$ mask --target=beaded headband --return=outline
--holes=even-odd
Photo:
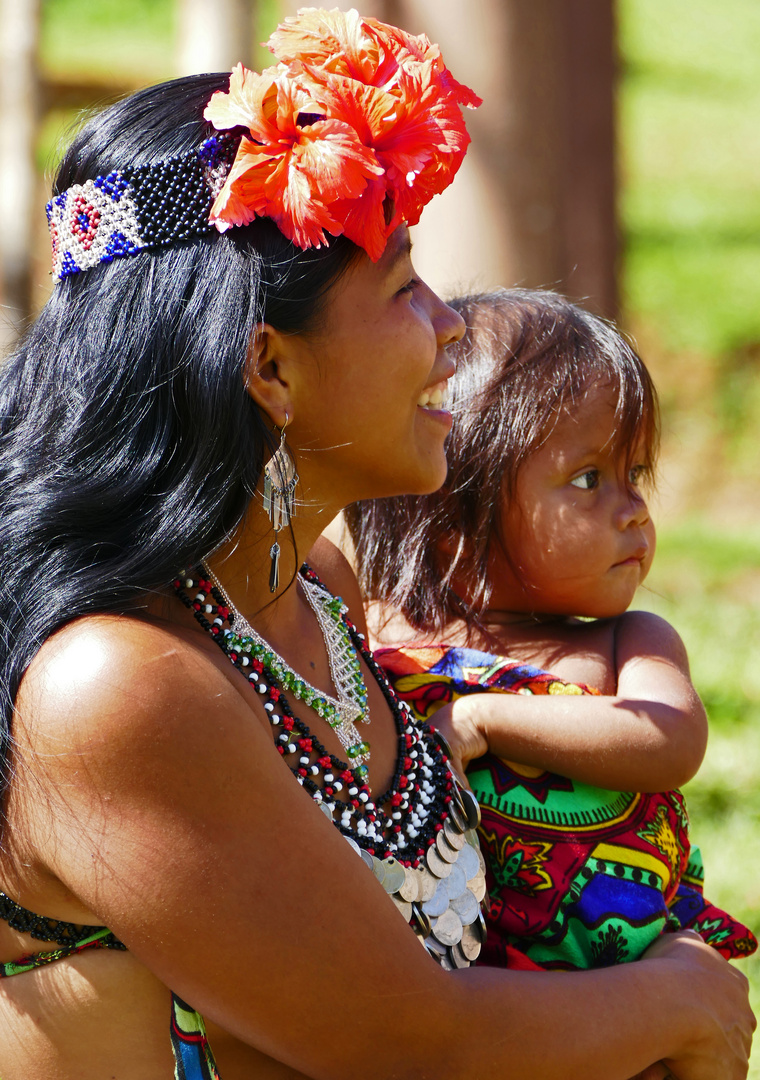
[[[451,76],[438,49],[423,35],[414,35],[351,11],[304,8],[280,25],[266,45],[280,62],[258,74],[238,65],[231,73],[229,92],[214,92],[203,115],[219,132],[196,150],[154,165],[116,171],[67,190],[47,204],[53,246],[53,275],[56,280],[112,259],[199,234],[214,226],[220,231],[268,216],[286,237],[302,249],[327,245],[329,236],[345,235],[376,261],[384,251],[388,237],[401,222],[416,224],[426,203],[451,183],[470,144],[460,107],[477,108],[481,99]],[[244,127],[250,135],[226,134]]]
[[[210,230],[209,214],[211,206],[223,185],[235,155],[238,140],[225,133],[207,139],[197,150],[174,156],[155,164],[114,171],[70,188],[48,202],[46,209],[52,244],[53,276],[56,281],[117,257],[135,254],[148,247],[164,246]]]

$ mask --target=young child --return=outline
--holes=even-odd
[[[640,358],[612,326],[549,292],[503,291],[454,301],[469,328],[456,353],[449,475],[442,494],[359,503],[346,514],[367,597],[387,602],[372,608],[379,640],[415,640],[413,644],[375,653],[400,694],[421,718],[435,717],[482,807],[480,836],[487,863],[490,906],[484,962],[518,967],[589,968],[636,959],[667,926],[692,927],[727,958],[746,957],[758,947],[752,932],[703,899],[700,852],[689,844],[687,814],[679,787],[697,771],[706,745],[706,716],[691,682],[685,648],[673,628],[653,614],[626,611],[653,560],[655,535],[643,492],[653,483],[658,447],[658,406],[653,384]],[[483,689],[514,692],[483,695]]]

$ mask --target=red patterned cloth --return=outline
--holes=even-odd
[[[681,791],[650,794],[607,791],[547,772],[511,764],[489,753],[468,766],[468,778],[482,808],[480,838],[488,866],[488,938],[481,961],[492,965],[549,969],[588,969],[637,959],[665,928],[692,928],[727,959],[743,958],[755,952],[758,943],[749,929],[703,898],[703,869],[699,849],[689,842],[687,813]],[[419,719],[430,720],[438,708],[462,695],[488,689],[526,694],[572,694],[599,693],[585,686],[571,684],[537,668],[496,655],[440,645],[378,650],[375,655],[400,697],[407,701]]]

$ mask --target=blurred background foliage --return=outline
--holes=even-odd
[[[760,891],[760,486],[757,430],[760,423],[760,113],[760,7],[755,0],[697,0],[685,7],[681,0],[618,0],[620,79],[618,92],[623,323],[635,336],[661,390],[664,409],[663,467],[657,516],[660,524],[659,552],[648,585],[641,591],[638,605],[658,611],[681,631],[691,655],[694,679],[710,711],[712,738],[702,770],[688,790],[694,828],[706,856],[708,896],[760,929]],[[168,0],[44,0],[42,58],[48,72],[117,76],[138,85],[174,75],[175,4]],[[48,120],[40,144],[40,159],[49,173],[64,129],[75,118],[58,113]],[[260,4],[259,39],[264,40],[277,19],[277,5]],[[760,960],[744,965],[752,979],[755,1008],[760,1010]]]

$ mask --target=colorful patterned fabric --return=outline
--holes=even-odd
[[[756,951],[757,941],[749,929],[706,901],[702,893],[704,875],[699,850],[689,842],[687,813],[680,790],[654,794],[607,791],[544,771],[508,763],[489,753],[468,766],[468,778],[482,809],[480,838],[488,866],[487,880],[489,892],[488,938],[481,957],[484,964],[547,969],[588,969],[634,960],[668,927],[692,928],[729,960],[745,957]],[[429,720],[439,707],[463,695],[488,689],[529,694],[572,694],[599,693],[589,687],[568,683],[540,669],[502,657],[464,648],[411,646],[403,649],[380,649],[375,655],[400,696],[409,703],[418,718]]]
[[[172,998],[172,1013],[171,1036],[175,1060],[175,1080],[220,1080],[212,1052],[207,1039],[205,1024],[201,1016],[173,993]]]

